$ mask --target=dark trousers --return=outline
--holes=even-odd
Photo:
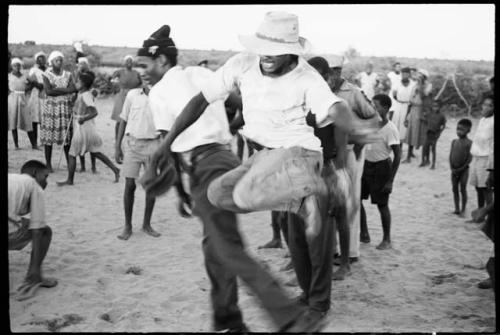
[[[237,277],[241,278],[256,295],[276,325],[280,328],[292,321],[301,313],[302,309],[289,298],[280,287],[277,281],[256,261],[245,252],[242,238],[239,232],[236,214],[232,212],[214,207],[207,198],[207,188],[212,180],[239,165],[241,161],[228,149],[214,152],[193,164],[190,170],[192,198],[194,202],[193,214],[199,217],[203,224],[204,237],[202,243],[206,269],[211,283],[211,300],[213,311],[214,330],[219,330],[241,326],[243,322],[241,312],[238,306]],[[201,151],[206,150],[206,146],[194,148],[193,156],[199,155]]]
[[[309,308],[324,312],[330,309],[331,299],[333,244],[333,226],[330,220],[326,220],[326,214],[323,220],[320,233],[314,237],[306,236],[304,222],[301,217],[293,213],[288,213],[288,245],[290,250],[292,262],[296,273],[298,282],[303,292],[301,297],[308,301]]]

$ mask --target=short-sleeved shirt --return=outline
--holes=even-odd
[[[391,83],[391,92],[393,91],[397,84],[397,83],[401,81],[401,73],[397,74],[393,71],[392,71],[388,73],[387,76],[389,79]]]
[[[400,145],[399,132],[396,126],[389,120],[382,128],[378,130],[378,134],[380,134],[382,138],[382,141],[371,143],[366,146],[365,156],[365,160],[372,162],[376,162],[388,159],[392,151],[391,145]]]
[[[470,155],[471,148],[472,142],[469,138],[459,138],[453,140],[451,145],[450,154],[450,168],[455,169],[462,167],[467,161]]]
[[[211,102],[224,97],[235,88],[240,88],[242,99],[245,124],[240,133],[263,146],[271,148],[288,148],[294,146],[299,146],[310,150],[321,151],[320,140],[314,136],[313,128],[307,125],[305,117],[310,110],[315,115],[317,124],[321,126],[325,126],[332,122],[327,119],[329,109],[333,104],[342,100],[333,93],[326,82],[315,69],[300,57],[297,65],[293,70],[279,77],[270,77],[262,74],[258,55],[246,53],[241,53],[232,57],[220,68],[214,74],[213,80],[203,87],[202,92],[207,101]]]
[[[431,111],[427,116],[427,123],[428,131],[437,132],[441,131],[441,126],[445,126],[446,122],[446,118],[444,114],[440,112],[441,111],[435,112]]]
[[[373,117],[377,114],[375,109],[368,97],[357,86],[350,83],[345,79],[341,85],[338,90],[334,92],[337,96],[345,100],[353,112],[358,116],[363,119],[368,119]]]
[[[150,109],[149,103],[149,99],[142,88],[135,89],[131,89],[127,94],[120,116],[120,118],[127,122],[125,130],[125,133],[139,139],[152,139],[157,138],[159,134],[155,127],[153,116]]]
[[[359,80],[361,85],[361,89],[362,89],[369,99],[372,99],[375,94],[375,86],[377,82],[378,78],[378,75],[374,72],[370,72],[372,73],[368,74],[365,72],[361,72],[358,76],[358,80]]]
[[[35,179],[29,175],[25,174],[16,174],[8,173],[8,207],[9,229],[9,233],[15,231],[20,227],[21,217],[30,214],[30,222],[29,229],[37,229],[45,227],[45,199],[44,192],[41,186],[37,183]]]
[[[471,154],[475,156],[488,156],[493,153],[494,145],[494,115],[486,118],[484,117],[481,118],[476,129],[476,131],[472,140]]]
[[[213,72],[203,67],[196,66],[188,67],[184,69],[179,66],[175,66],[167,71],[159,82],[152,87],[149,94],[149,102],[156,130],[162,130],[169,131],[177,118],[189,101],[196,95],[200,93],[202,86],[213,77]],[[217,143],[226,144],[231,141],[232,136],[229,130],[229,126],[224,105],[225,96],[212,101],[198,120],[181,133],[173,142],[171,148],[172,152],[184,152],[189,151],[198,146],[211,143]]]

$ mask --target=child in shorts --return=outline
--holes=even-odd
[[[399,132],[394,123],[387,118],[388,113],[392,103],[390,97],[384,94],[377,94],[372,99],[375,107],[382,119],[380,122],[381,129],[377,133],[381,135],[382,141],[374,143],[368,144],[366,149],[364,166],[361,184],[361,199],[368,199],[370,197],[372,203],[377,205],[381,217],[383,232],[383,240],[376,248],[380,250],[391,249],[391,243],[390,235],[391,215],[388,204],[389,200],[389,195],[392,191],[393,181],[399,166],[401,157],[401,152]],[[361,200],[361,224],[360,236],[369,236],[366,219],[366,213]],[[393,162],[390,157],[391,151],[394,155]]]
[[[454,197],[455,210],[452,214],[462,215],[464,214],[467,202],[467,183],[469,175],[469,165],[472,160],[472,156],[470,152],[471,148],[472,142],[467,136],[471,129],[472,123],[469,119],[461,119],[457,124],[457,130],[456,130],[458,138],[453,140],[451,144],[450,154],[449,158],[451,173],[452,188]],[[459,207],[460,199],[460,193],[462,198],[461,204],[461,208]]]

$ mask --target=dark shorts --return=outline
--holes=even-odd
[[[366,200],[370,196],[372,204],[385,205],[388,203],[390,192],[382,192],[382,189],[386,183],[391,179],[391,165],[392,163],[390,157],[386,160],[374,162],[365,161],[361,183],[361,198]]]
[[[30,243],[32,239],[32,235],[31,230],[27,229],[29,228],[29,221],[27,222],[23,221],[23,223],[21,227],[17,230],[11,233],[9,233],[8,242],[8,249],[11,250],[22,250],[26,245]]]
[[[426,134],[426,144],[431,145],[436,143],[439,137],[439,134],[440,133],[429,130],[428,130]]]

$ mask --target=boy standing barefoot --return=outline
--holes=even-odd
[[[380,123],[381,128],[379,132],[382,138],[381,142],[372,143],[367,146],[362,180],[361,193],[361,199],[367,199],[370,195],[372,204],[377,204],[381,217],[383,232],[383,241],[375,248],[382,250],[391,248],[390,232],[391,218],[390,210],[388,205],[389,195],[392,191],[393,181],[399,166],[401,157],[401,151],[398,128],[386,117],[391,106],[391,99],[386,94],[379,94],[374,96],[372,100],[377,111],[380,115],[382,119]],[[366,213],[361,201],[361,236],[369,236],[366,219]],[[394,159],[391,163],[390,154],[392,150],[394,155]]]
[[[450,154],[449,158],[451,171],[451,177],[454,199],[455,209],[454,214],[460,215],[464,214],[467,202],[467,183],[469,175],[469,165],[472,160],[472,156],[470,152],[472,141],[467,136],[471,129],[472,125],[471,121],[467,119],[462,119],[458,122],[456,131],[457,133],[458,139],[454,139],[451,144]],[[459,188],[460,186],[460,192],[462,196],[461,210],[459,206],[460,201]]]
[[[429,158],[431,152],[432,154],[432,160],[431,169],[435,169],[436,153],[436,147],[437,141],[445,127],[446,123],[446,118],[442,112],[441,114],[441,102],[438,100],[434,100],[432,103],[432,109],[427,118],[427,127],[426,140],[424,144],[423,150],[422,161],[420,167],[426,166],[430,164],[430,160]]]

